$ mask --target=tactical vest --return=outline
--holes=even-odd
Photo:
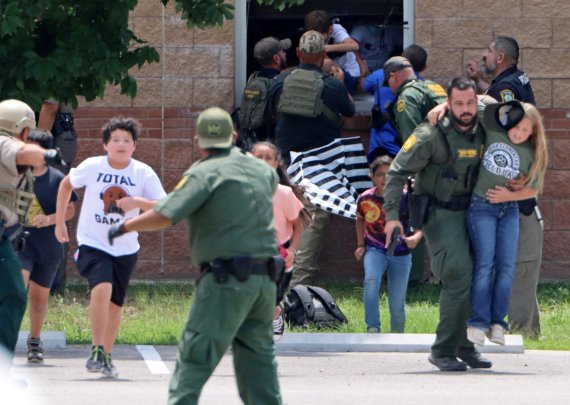
[[[471,135],[460,134],[452,137],[446,135],[454,130],[448,117],[439,122],[436,128],[440,142],[438,147],[444,147],[448,149],[448,156],[447,161],[439,162],[432,162],[416,176],[415,190],[420,194],[426,194],[443,203],[449,202],[455,197],[470,196],[473,190],[477,176],[479,165],[483,155],[485,136],[480,124]]]
[[[311,70],[299,69],[295,69],[285,78],[281,95],[277,110],[279,113],[283,113],[305,117],[314,118],[318,116],[322,113],[336,125],[339,123],[339,116],[323,103],[322,92],[324,88],[324,79],[325,75],[321,72]]]
[[[4,184],[0,187],[0,219],[4,221],[6,226],[11,226],[17,223],[24,224],[27,222],[27,217],[34,197],[33,188],[33,176],[30,170],[26,170],[26,172],[22,175],[16,188],[8,187]]]
[[[273,79],[259,76],[258,72],[254,72],[250,77],[244,89],[240,106],[239,118],[240,120],[240,127],[249,130],[253,130],[261,128],[270,124],[271,120],[271,115],[268,106],[268,94],[270,85]]]

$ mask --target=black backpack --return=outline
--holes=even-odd
[[[285,300],[285,316],[287,321],[293,325],[307,327],[311,324],[317,327],[335,327],[348,322],[347,318],[344,315],[329,292],[322,288],[313,286],[297,285],[291,289]]]

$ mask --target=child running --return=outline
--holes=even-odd
[[[535,197],[543,187],[548,158],[545,133],[540,113],[532,104],[510,101],[505,103],[491,104],[485,108],[483,124],[486,130],[486,147],[479,174],[467,213],[468,228],[474,253],[474,267],[471,298],[472,314],[468,321],[467,336],[470,341],[483,346],[486,335],[491,342],[504,345],[505,341],[504,333],[508,329],[508,325],[504,320],[507,314],[512,287],[514,279],[519,231],[519,212],[517,201]],[[506,181],[525,177],[524,188],[514,191],[505,186]]]
[[[77,264],[80,274],[87,279],[90,291],[89,317],[92,331],[92,352],[86,364],[87,372],[102,372],[103,376],[114,378],[118,377],[118,371],[112,362],[111,355],[120,324],[123,304],[130,277],[136,262],[139,245],[137,232],[132,232],[119,239],[111,246],[108,242],[108,231],[111,225],[125,219],[137,216],[139,212],[151,209],[156,201],[166,195],[158,177],[151,167],[132,158],[141,125],[133,118],[116,117],[111,119],[102,129],[103,147],[107,155],[88,158],[66,176],[61,183],[57,199],[56,230],[56,237],[62,243],[70,240],[64,222],[64,213],[72,190],[85,187],[84,201],[77,228],[77,238],[79,249]]]
[[[300,200],[304,198],[302,188],[291,183],[282,167],[279,158],[280,154],[277,148],[273,143],[265,141],[253,144],[251,152],[256,158],[263,160],[278,172],[280,183],[273,197],[274,222],[277,234],[277,239],[279,250],[285,262],[285,273],[278,288],[276,305],[274,313],[274,339],[279,340],[283,335],[285,326],[283,315],[282,300],[288,288],[292,275],[294,258],[302,235],[303,225],[308,222],[308,218],[302,215],[304,206]]]
[[[388,255],[386,247],[387,242],[384,228],[386,221],[386,215],[383,207],[384,201],[384,189],[386,178],[392,159],[388,156],[379,156],[370,164],[370,175],[375,186],[367,190],[359,196],[357,203],[357,217],[356,221],[357,247],[354,254],[357,260],[364,260],[364,296],[365,320],[367,327],[367,333],[380,333],[379,295],[383,275],[387,272],[388,284],[388,296],[390,315],[390,333],[404,333],[406,318],[405,311],[405,303],[408,281],[412,263],[410,250],[416,247],[422,237],[421,231],[415,231],[414,235],[398,238],[393,255]],[[406,224],[405,220],[401,218],[402,223]]]
[[[62,246],[55,237],[54,230],[56,214],[56,198],[59,185],[65,176],[58,170],[44,164],[33,167],[34,183],[33,187],[35,197],[32,203],[25,230],[29,233],[24,249],[18,252],[18,257],[22,265],[22,274],[25,287],[28,289],[29,299],[30,333],[27,340],[27,357],[28,363],[44,363],[44,353],[41,338],[41,332],[47,314],[50,289],[63,255]],[[53,139],[52,134],[44,129],[31,129],[26,142],[36,144],[47,150],[52,147]],[[75,216],[75,204],[68,201],[65,213],[65,221],[69,220]],[[74,192],[71,196],[71,201],[77,200],[77,196]]]

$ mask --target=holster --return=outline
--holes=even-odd
[[[427,222],[429,215],[430,202],[431,200],[430,196],[424,195],[417,195],[414,193],[408,194],[409,214],[409,226],[415,230],[421,230],[424,223]]]

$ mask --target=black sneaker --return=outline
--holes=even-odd
[[[87,361],[86,366],[87,371],[92,372],[101,372],[105,358],[105,354],[104,351],[103,346],[92,346],[92,351],[91,355]]]
[[[273,320],[274,337],[274,341],[277,341],[281,339],[284,333],[285,327],[285,322],[283,316],[283,311],[277,318]]]
[[[113,365],[111,355],[110,353],[106,353],[104,359],[103,367],[102,369],[102,373],[105,377],[112,378],[117,378],[118,376],[118,372],[115,366]]]
[[[28,363],[32,363],[36,364],[43,363],[44,361],[42,342],[41,342],[40,338],[34,338],[28,335],[27,344],[27,357]]]
[[[444,371],[466,371],[467,367],[466,367],[465,363],[458,361],[456,357],[450,356],[435,357],[433,354],[430,354],[429,359],[428,357],[429,362],[436,366],[439,370]]]
[[[457,353],[457,357],[467,364],[470,368],[474,369],[481,368],[491,368],[493,363],[489,360],[481,356],[481,354],[473,347],[471,348],[458,348]]]

